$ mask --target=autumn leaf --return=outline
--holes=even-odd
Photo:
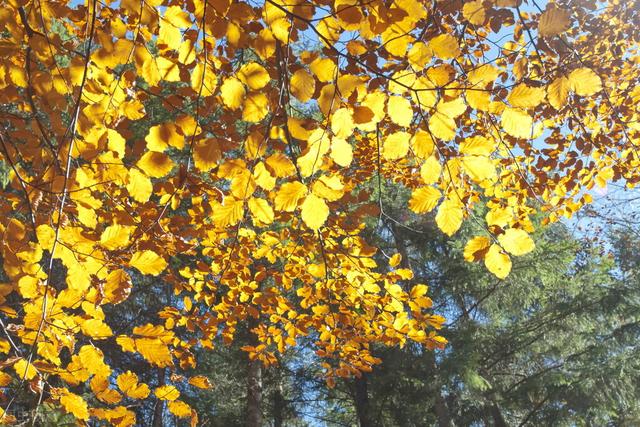
[[[167,262],[155,252],[150,250],[148,250],[135,252],[129,261],[129,266],[134,267],[144,274],[148,274],[156,276],[160,274],[167,266]]]

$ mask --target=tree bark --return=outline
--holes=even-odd
[[[164,425],[163,419],[164,401],[157,399],[156,403],[155,403],[153,416],[152,423],[152,427],[163,427]],[[158,382],[159,386],[165,385],[166,377],[165,369],[162,369],[159,374]]]
[[[371,418],[371,411],[368,392],[367,374],[362,373],[360,377],[356,377],[354,383],[354,400],[357,418],[359,427],[373,427],[374,424]]]
[[[274,427],[283,427],[284,418],[285,400],[282,393],[282,387],[279,383],[274,393],[273,400],[273,413]]]
[[[252,360],[247,356],[247,410],[246,427],[262,427],[262,422],[262,363],[258,360]],[[257,345],[257,339],[250,331],[256,327],[258,319],[251,318],[248,323],[248,340],[252,346]]]

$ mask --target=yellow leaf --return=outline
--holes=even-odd
[[[162,123],[164,124],[157,125],[150,128],[145,140],[147,143],[147,148],[151,151],[156,151],[161,152],[170,146],[180,149],[184,147],[184,136],[177,133],[177,129],[175,125],[171,123]]]
[[[453,35],[449,34],[442,34],[435,37],[429,41],[429,45],[435,54],[437,56],[442,59],[450,59],[457,58],[461,53],[458,43],[457,39]]]
[[[176,82],[180,81],[180,73],[178,65],[170,60],[162,56],[155,59],[151,59],[157,67],[157,71],[160,78],[166,81],[172,82]]]
[[[527,139],[531,138],[531,136],[533,121],[532,117],[522,110],[513,108],[506,107],[502,113],[501,122],[503,129],[510,135],[517,138]]]
[[[419,214],[422,213],[430,212],[436,207],[441,195],[440,191],[432,187],[422,187],[412,192],[412,195],[409,201],[409,208],[414,212]]]
[[[463,218],[463,210],[459,203],[447,198],[440,205],[435,219],[438,226],[445,234],[452,236],[461,226]]]
[[[549,4],[544,12],[541,14],[538,29],[540,36],[545,37],[549,37],[557,35],[567,30],[571,23],[569,11],[559,8],[553,4]]]
[[[558,110],[565,106],[570,88],[569,85],[569,80],[564,76],[560,76],[553,81],[547,88],[547,97],[549,102],[554,108]]]
[[[178,50],[182,43],[182,34],[179,28],[174,25],[166,19],[162,18],[164,19],[160,19],[159,26],[158,43],[167,45],[170,49],[174,50]],[[176,6],[171,6],[169,9],[178,7]]]
[[[139,160],[136,165],[149,177],[158,178],[166,176],[173,168],[174,164],[170,157],[163,153],[152,151],[147,151]]]
[[[300,199],[307,193],[307,189],[305,185],[297,181],[283,184],[278,191],[275,198],[275,208],[278,210],[291,212],[295,210]]]
[[[130,237],[133,227],[129,226],[125,226],[118,224],[114,224],[106,228],[101,235],[100,242],[103,247],[109,250],[114,250],[121,249],[127,246],[129,242]]]
[[[87,404],[82,397],[75,394],[65,389],[58,389],[62,391],[61,392],[60,402],[64,409],[73,415],[77,418],[85,421],[89,419],[89,412]]]
[[[258,63],[254,62],[250,62],[243,65],[238,72],[237,75],[239,79],[253,90],[257,90],[261,89],[268,84],[271,79],[268,72],[263,66]]]
[[[253,173],[255,181],[257,185],[265,190],[270,191],[275,187],[276,181],[276,177],[271,174],[263,162],[259,162],[255,167]]]
[[[402,257],[400,253],[395,253],[389,260],[389,266],[391,267],[395,267],[399,265],[402,259]]]
[[[304,69],[300,69],[293,74],[290,79],[290,88],[291,92],[299,101],[304,102],[309,101],[312,97],[315,91],[315,78]]]
[[[154,393],[157,398],[161,400],[170,401],[174,401],[180,397],[180,393],[174,386],[170,385],[164,385],[155,389]]]
[[[131,370],[117,376],[117,384],[120,389],[126,395],[134,399],[145,399],[150,393],[149,387],[143,383],[138,383],[138,378],[136,374],[131,372]]]
[[[229,108],[233,110],[237,110],[242,104],[244,100],[245,93],[245,89],[243,85],[239,80],[234,77],[229,78],[225,79],[221,87],[221,96],[224,104]]]
[[[391,96],[388,100],[387,108],[388,114],[392,122],[400,126],[407,127],[410,125],[413,118],[413,110],[411,104],[409,100],[403,97],[399,96]]]
[[[456,132],[457,127],[454,119],[446,115],[439,112],[434,113],[429,119],[429,128],[432,134],[437,137],[445,141],[451,140],[455,138]]]
[[[238,200],[231,197],[226,197],[223,204],[216,203],[213,207],[213,219],[215,224],[219,227],[223,228],[228,226],[237,224],[241,220],[244,215],[244,204],[243,200]]]
[[[82,321],[80,326],[83,333],[88,336],[95,339],[105,339],[111,337],[113,333],[110,327],[105,323],[99,319],[92,318],[87,320]]]
[[[243,120],[250,122],[258,122],[262,120],[269,112],[269,108],[268,99],[264,93],[252,93],[245,99],[244,103],[243,116],[242,115]]]
[[[131,291],[132,285],[131,279],[127,272],[122,269],[118,269],[110,272],[105,281],[103,288],[103,292],[106,302],[114,304],[117,304],[127,299]]]
[[[426,159],[430,157],[434,150],[434,144],[433,140],[431,136],[428,132],[421,130],[417,130],[414,134],[411,139],[411,146],[414,154],[418,157],[422,159]]]
[[[580,96],[590,96],[602,90],[602,85],[601,78],[592,70],[588,68],[579,68],[571,72],[568,77],[570,89]]]
[[[425,161],[421,167],[420,171],[420,175],[422,179],[425,184],[431,184],[436,183],[439,179],[441,175],[442,170],[442,166],[437,158],[433,154]]]
[[[501,250],[500,246],[496,244],[492,244],[485,256],[485,265],[489,271],[499,278],[502,279],[506,278],[510,272],[512,264],[509,256]]]
[[[485,21],[486,17],[485,9],[482,0],[473,0],[465,3],[463,7],[463,17],[468,20],[471,24],[476,25],[483,25]]]
[[[216,167],[222,156],[222,154],[219,142],[216,139],[211,138],[198,141],[194,144],[193,153],[193,158],[195,167],[202,172],[207,172]]]
[[[323,175],[318,180],[313,183],[312,192],[316,195],[328,201],[338,201],[344,194],[344,185],[338,175]]]
[[[315,74],[319,81],[324,83],[332,81],[337,78],[337,67],[334,61],[328,58],[316,58],[310,65],[311,71]]]
[[[345,167],[349,167],[353,159],[353,151],[352,147],[346,140],[339,138],[333,138],[331,144],[331,151],[330,155],[334,162],[340,166]]]
[[[208,97],[213,95],[217,86],[217,78],[214,69],[209,65],[198,63],[194,68],[191,75],[191,86],[195,93],[199,94],[203,97]]]
[[[128,181],[126,185],[126,189],[131,197],[138,202],[143,203],[149,200],[152,193],[153,187],[150,179],[137,168],[133,168],[129,170],[128,177]]]
[[[212,385],[210,381],[206,376],[198,375],[193,377],[192,377],[188,380],[189,384],[190,384],[201,389],[209,389],[213,386]]]
[[[472,155],[470,156],[465,156],[462,160],[462,164],[465,170],[471,179],[476,182],[481,182],[487,179],[492,180],[496,178],[496,169],[492,161],[489,157]]]
[[[539,105],[545,97],[545,92],[543,88],[539,87],[531,87],[524,84],[519,84],[512,90],[507,99],[510,104],[514,107],[529,108],[533,108]]]
[[[251,196],[254,192],[256,188],[255,180],[252,174],[247,169],[243,169],[234,175],[232,179],[230,188],[231,192],[235,198],[240,199],[245,199]]]
[[[483,88],[496,80],[500,73],[497,68],[489,64],[485,64],[473,69],[467,74],[467,78],[469,82],[473,87],[478,88]],[[468,91],[467,95],[471,92],[479,92],[477,91]]]
[[[413,68],[413,69],[417,71],[424,68],[428,62],[430,62],[433,56],[433,52],[424,42],[418,42],[413,44],[407,55],[409,62]]]
[[[525,230],[510,228],[498,237],[499,244],[509,253],[516,256],[520,256],[529,253],[535,248],[535,243]]]
[[[129,266],[134,267],[144,274],[149,274],[155,276],[159,275],[167,266],[167,262],[161,257],[151,250],[145,250],[134,253],[129,262]]]
[[[319,229],[327,220],[329,213],[329,208],[324,200],[313,194],[309,194],[305,199],[301,207],[301,218],[306,225],[313,230]]]
[[[261,198],[257,198],[251,197],[248,202],[248,206],[255,224],[269,224],[273,222],[274,218],[274,214],[273,210],[267,201]]]
[[[21,379],[25,378],[26,380],[30,380],[34,378],[38,373],[35,367],[24,359],[19,359],[13,366],[14,371],[15,371],[17,376]]]
[[[479,261],[479,260],[483,259],[488,249],[491,245],[491,239],[485,236],[477,236],[468,241],[465,246],[463,255],[465,260],[469,262]]]
[[[409,142],[411,137],[409,133],[402,131],[398,131],[386,137],[383,147],[382,151],[382,155],[385,159],[389,160],[393,160],[398,159],[403,157],[407,154],[409,147]]]
[[[467,138],[461,143],[459,149],[460,153],[470,155],[475,155],[488,156],[493,153],[496,147],[494,141],[486,137],[478,135],[473,137]]]
[[[109,388],[109,382],[106,377],[94,376],[90,383],[91,389],[100,401],[109,404],[115,404],[121,401],[122,397],[120,393],[113,389]]]
[[[331,120],[331,129],[335,136],[339,138],[345,138],[349,137],[353,134],[354,124],[352,112],[349,108],[341,108],[333,113]]]
[[[177,400],[168,402],[167,407],[172,414],[178,417],[182,417],[182,418],[191,416],[192,410],[190,406],[184,402]]]
[[[194,44],[192,40],[188,39],[182,42],[179,48],[179,52],[178,59],[180,63],[187,65],[192,63],[196,58],[196,49]]]

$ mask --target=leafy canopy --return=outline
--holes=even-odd
[[[387,215],[381,200],[382,186],[393,183],[410,190],[409,210],[420,216],[434,211],[438,228],[451,237],[466,219],[481,222],[484,233],[471,239],[464,252],[469,261],[482,261],[499,279],[508,276],[512,258],[533,250],[531,215],[541,210],[551,222],[572,214],[589,200],[588,189],[614,179],[638,182],[638,54],[637,5],[635,1],[582,2],[558,1],[541,8],[535,1],[300,0],[232,1],[64,1],[8,0],[0,11],[1,159],[9,172],[0,202],[4,282],[0,287],[0,315],[4,332],[1,386],[17,394],[28,381],[32,392],[60,405],[79,420],[100,419],[119,425],[135,424],[130,401],[149,397],[164,400],[175,416],[196,416],[179,395],[195,365],[193,349],[233,340],[239,327],[252,319],[256,343],[244,349],[267,364],[304,336],[313,337],[316,354],[324,359],[327,380],[369,370],[378,360],[369,351],[372,342],[393,346],[412,341],[435,349],[446,342],[436,333],[444,318],[431,313],[425,284],[411,283],[412,273],[395,258],[385,266],[374,260],[375,250],[362,236],[364,218]],[[159,312],[156,321],[114,330],[102,307],[122,303],[141,285],[172,293],[171,303]],[[172,369],[172,382],[152,390],[102,351],[115,346],[159,369]],[[486,205],[486,219],[472,216],[477,205]],[[10,420],[11,400],[1,415]],[[154,277],[142,285],[141,276]]]

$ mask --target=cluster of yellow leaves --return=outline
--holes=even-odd
[[[246,1],[42,2],[11,0],[0,11],[0,89],[3,111],[0,129],[0,158],[10,173],[0,201],[1,254],[6,283],[0,284],[0,314],[13,339],[1,338],[0,401],[29,381],[32,389],[47,387],[47,398],[84,423],[92,418],[123,427],[138,422],[127,399],[158,399],[176,416],[198,418],[181,398],[180,387],[210,388],[207,378],[180,376],[197,367],[193,347],[232,341],[240,324],[252,323],[257,345],[245,347],[250,356],[271,364],[303,336],[316,335],[315,351],[325,362],[328,381],[371,369],[378,361],[370,352],[371,344],[403,345],[412,340],[433,350],[446,342],[437,332],[445,319],[432,313],[426,285],[417,283],[398,255],[385,265],[362,237],[366,217],[383,216],[382,193],[392,183],[409,190],[408,209],[416,215],[431,215],[441,232],[453,237],[469,219],[485,230],[467,243],[463,254],[469,262],[481,261],[497,278],[507,278],[515,258],[533,251],[534,215],[543,213],[547,222],[570,216],[590,200],[588,190],[619,178],[631,186],[640,181],[638,156],[640,84],[634,2],[604,1],[596,14],[583,5],[551,2],[543,9],[525,11],[517,0],[438,2],[407,0],[384,2],[268,0],[260,5]],[[151,295],[171,295],[160,310],[130,324],[108,316],[106,308],[135,297],[143,286]],[[115,365],[125,354],[158,369],[172,370],[172,381],[152,390],[137,374]],[[312,36],[324,49],[307,51],[299,40]],[[1,407],[0,422],[11,420],[11,408]]]

